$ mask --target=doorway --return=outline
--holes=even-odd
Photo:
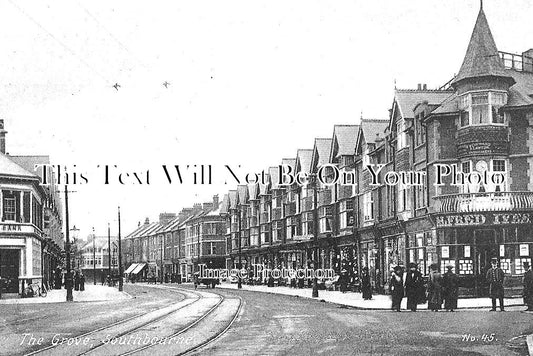
[[[476,275],[478,290],[478,296],[484,297],[489,295],[489,286],[486,279],[486,273],[491,267],[491,258],[498,258],[498,252],[497,245],[495,241],[495,234],[494,230],[475,230],[476,256],[475,260],[476,266]]]
[[[0,287],[2,293],[19,293],[18,288],[19,284],[18,282],[20,263],[20,249],[0,249],[0,274],[1,282]]]

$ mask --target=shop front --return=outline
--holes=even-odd
[[[514,296],[521,295],[522,287],[523,263],[527,261],[531,264],[533,243],[533,213],[491,213],[484,213],[456,214],[436,217],[435,239],[423,239],[424,245],[415,247],[417,251],[422,250],[426,253],[419,255],[425,257],[424,264],[438,263],[441,271],[445,271],[446,266],[452,266],[461,279],[460,294],[464,296],[488,296],[488,285],[485,277],[487,270],[491,267],[491,258],[497,258],[501,267],[505,274],[505,292],[507,296]],[[417,246],[420,238],[416,238]]]

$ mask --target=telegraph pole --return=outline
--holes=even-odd
[[[317,178],[316,174],[312,176],[313,178],[313,200],[314,205],[313,216],[313,227],[314,237],[313,262],[313,267],[315,270],[313,274],[312,295],[313,298],[318,298],[319,294],[318,293],[318,287],[317,282],[316,271],[318,263],[318,206],[317,191],[318,185]]]
[[[73,302],[72,286],[71,263],[70,256],[70,252],[71,246],[70,248],[69,229],[69,220],[68,197],[68,188],[65,184],[65,215],[66,233],[65,235],[66,239],[65,243],[66,257],[66,268],[67,270],[65,278],[65,283],[67,291],[66,300],[68,302]]]
[[[121,242],[121,234],[120,213],[120,207],[118,207],[118,254],[119,274],[119,291],[123,291],[123,276],[122,263]]]
[[[238,234],[239,238],[238,243],[239,263],[238,284],[238,289],[242,289],[241,271],[242,267],[242,245],[241,247],[242,242],[241,240],[242,236],[241,235],[242,233],[241,228],[242,230],[241,217],[241,210],[239,209],[240,205],[237,205],[238,216],[239,222],[239,232]]]

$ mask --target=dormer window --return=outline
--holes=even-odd
[[[503,113],[500,108],[507,103],[507,94],[503,92],[483,91],[485,92],[473,92],[462,95],[459,102],[460,111],[460,126],[462,127],[476,125],[502,125],[505,123]]]

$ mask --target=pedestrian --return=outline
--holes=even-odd
[[[74,289],[75,291],[79,291],[80,287],[79,270],[77,270],[75,271],[74,282]]]
[[[371,281],[369,273],[368,267],[364,267],[362,270],[361,281],[361,287],[362,297],[364,300],[368,300],[372,299],[372,290]]]
[[[403,276],[402,268],[400,266],[396,266],[391,274],[391,278],[389,288],[391,294],[392,302],[392,309],[400,313],[401,303],[404,295]]]
[[[80,271],[80,291],[84,291],[85,289],[85,277],[83,273],[83,272]]]
[[[444,306],[446,310],[452,312],[457,308],[458,292],[458,286],[459,280],[457,276],[453,271],[453,266],[449,265],[446,272],[443,277],[443,288]]]
[[[407,308],[414,312],[417,310],[417,306],[421,300],[421,293],[424,293],[423,288],[423,281],[422,276],[420,272],[417,267],[417,263],[409,263],[409,270],[406,274],[405,279],[405,294],[407,298]]]
[[[522,263],[525,271],[523,279],[523,283],[524,287],[523,292],[524,303],[527,307],[526,311],[533,311],[533,272],[530,268],[530,263],[526,261]]]
[[[344,294],[347,290],[348,277],[347,270],[342,268],[339,280],[340,286],[340,291]]]
[[[55,289],[61,289],[62,283],[62,271],[60,267],[59,266],[56,268],[55,275]]]
[[[487,272],[486,279],[489,284],[489,293],[492,300],[492,309],[489,311],[496,311],[496,299],[499,299],[500,306],[500,310],[504,312],[504,289],[503,285],[504,281],[504,273],[502,269],[498,267],[498,261],[495,257],[491,261],[491,268]]]
[[[441,309],[442,305],[442,276],[438,269],[437,263],[430,266],[430,271],[427,292],[428,290],[428,309],[436,312]]]
[[[199,284],[199,275],[196,273],[194,273],[193,277],[194,289],[198,289],[197,288]]]

